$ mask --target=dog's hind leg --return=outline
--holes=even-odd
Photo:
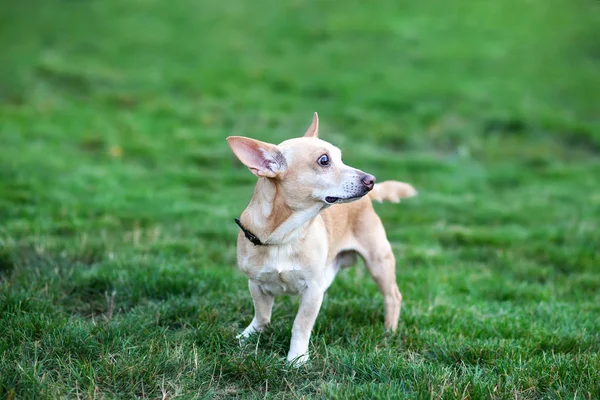
[[[369,223],[368,234],[358,235],[357,239],[361,248],[359,252],[363,258],[368,269],[372,277],[377,284],[384,298],[385,314],[385,320],[384,325],[386,329],[396,331],[401,310],[402,296],[398,288],[396,280],[396,264],[394,255],[390,244],[386,236],[385,231],[380,219],[372,209],[367,214],[362,216],[362,223]]]

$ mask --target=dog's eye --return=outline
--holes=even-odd
[[[325,167],[330,165],[330,161],[329,157],[325,154],[324,154],[320,156],[318,160],[318,164]]]

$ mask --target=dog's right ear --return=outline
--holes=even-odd
[[[287,166],[284,156],[275,145],[244,137],[236,136],[227,137],[228,144],[236,156],[243,164],[249,168],[252,173],[258,177],[275,178],[285,171]]]
[[[304,137],[309,137],[318,138],[318,132],[319,124],[318,115],[315,111],[313,118],[313,120],[310,126],[304,135]]]

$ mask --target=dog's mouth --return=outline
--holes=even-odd
[[[350,197],[343,198],[337,197],[333,197],[331,196],[325,197],[325,202],[329,204],[348,202],[359,199],[360,198],[364,196],[367,192],[366,193],[361,195]]]

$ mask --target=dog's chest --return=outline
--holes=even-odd
[[[282,269],[266,265],[260,270],[256,278],[262,290],[272,295],[292,295],[301,293],[307,286],[307,280],[304,271],[290,266],[286,266]]]
[[[311,277],[311,272],[298,262],[295,257],[277,252],[266,257],[250,257],[242,262],[240,266],[244,273],[252,280],[258,283],[261,289],[265,292],[272,295],[293,295],[301,293],[307,287],[307,283]]]

